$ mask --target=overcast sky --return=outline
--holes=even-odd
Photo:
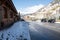
[[[27,14],[36,12],[37,10],[46,5],[50,3],[52,0],[13,0],[13,2],[18,12],[19,10],[21,13],[22,14]]]

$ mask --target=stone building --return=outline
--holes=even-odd
[[[4,26],[9,25],[16,21],[17,21],[19,16],[17,15],[18,13],[12,1],[13,0],[0,0],[0,29],[2,27],[6,27]]]

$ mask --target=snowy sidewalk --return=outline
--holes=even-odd
[[[1,31],[0,32],[0,40],[30,40],[29,27],[28,28],[29,24],[26,22],[21,21],[23,22],[18,22],[14,24],[11,28]]]

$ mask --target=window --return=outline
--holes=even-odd
[[[10,18],[13,18],[13,14],[14,13],[10,12]]]
[[[4,6],[4,18],[8,18],[7,10]]]

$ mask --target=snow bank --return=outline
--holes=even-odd
[[[29,24],[26,22],[18,22],[14,24],[11,28],[1,31],[0,32],[0,40],[30,40],[29,27],[28,29]]]
[[[60,22],[54,22],[56,23],[60,23]]]

